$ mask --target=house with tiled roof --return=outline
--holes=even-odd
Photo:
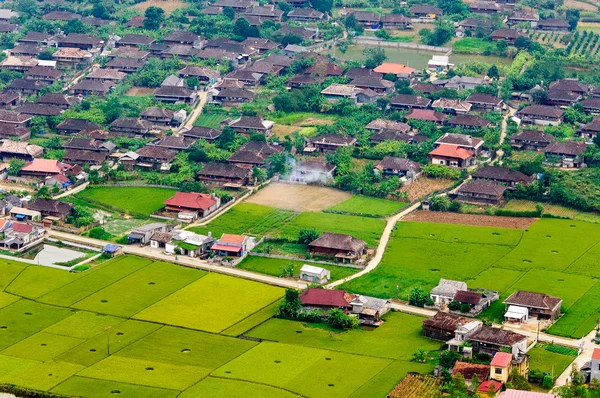
[[[34,66],[27,71],[24,75],[25,79],[37,80],[42,81],[46,83],[51,84],[58,80],[62,77],[62,73],[60,70],[49,67],[38,66]]]
[[[470,386],[472,378],[477,374],[477,378],[480,382],[487,380],[490,376],[490,365],[467,362],[457,361],[453,367],[451,375],[454,377],[460,373],[463,377],[468,386],[469,384]]]
[[[312,8],[295,8],[287,14],[289,20],[301,22],[317,22],[321,21],[326,18],[325,14]]]
[[[395,176],[396,177],[406,177],[410,179],[415,179],[420,173],[420,165],[417,163],[405,158],[386,156],[375,165],[375,169],[381,173],[385,177]]]
[[[492,125],[487,119],[476,115],[464,114],[456,114],[450,118],[447,122],[448,125],[454,127],[459,127],[465,129],[479,129],[489,127]]]
[[[499,351],[508,351],[514,354],[521,354],[526,352],[528,345],[527,343],[528,337],[511,331],[510,330],[484,326],[469,337],[469,341],[472,345],[474,353],[480,353],[490,355],[490,356]]]
[[[387,74],[392,74],[401,79],[411,79],[416,71],[416,69],[407,66],[403,64],[385,62],[373,69],[374,72],[379,73],[384,75]]]
[[[214,195],[210,194],[203,194],[192,192],[176,192],[174,196],[163,202],[165,206],[164,210],[168,213],[187,213],[192,216],[185,218],[194,220],[205,217],[217,210],[220,206],[220,199]]]
[[[219,256],[244,257],[254,246],[254,239],[245,235],[227,234],[223,233],[220,239],[215,244],[211,246],[210,251]]]
[[[110,90],[113,85],[113,83],[105,81],[81,80],[76,83],[70,88],[70,92],[76,95],[86,96],[90,95],[97,96],[103,96],[107,94]]]
[[[494,182],[486,181],[477,180],[473,181],[469,181],[460,186],[456,192],[456,199],[464,203],[478,204],[493,205],[497,205],[503,198],[504,192],[506,191],[506,187],[499,185]]]
[[[202,139],[207,141],[212,142],[219,138],[222,133],[222,131],[215,129],[199,126],[194,126],[190,129],[183,129],[180,133],[181,136],[192,139]]]
[[[352,307],[351,303],[355,296],[342,290],[309,288],[300,293],[299,298],[303,307],[311,309],[321,309],[325,310],[338,309],[344,310],[344,312],[349,312]]]
[[[6,162],[12,159],[20,159],[30,161],[34,159],[43,155],[43,147],[36,145],[21,141],[14,141],[9,139],[5,139],[0,141],[0,158]]]
[[[151,145],[147,145],[134,152],[138,155],[135,164],[138,167],[146,169],[158,169],[161,171],[169,171],[171,164],[177,155],[177,151],[161,147]]]
[[[56,126],[57,132],[63,134],[76,134],[82,131],[87,130],[95,130],[100,129],[100,125],[89,121],[85,119],[67,118]]]
[[[339,147],[353,146],[356,142],[356,138],[344,135],[338,134],[325,134],[309,139],[304,149],[304,152],[310,153],[314,152],[321,153],[335,152]]]
[[[450,133],[446,133],[436,141],[435,140],[435,144],[440,145],[455,145],[473,152],[478,153],[483,145],[484,141],[480,138],[471,136],[472,135]]]
[[[528,130],[530,129],[520,131],[511,136],[510,141],[512,147],[517,149],[541,151],[556,140],[554,136],[539,130]],[[597,127],[600,129],[600,119]]]
[[[533,292],[520,290],[515,292],[504,301],[507,310],[510,305],[521,307],[528,309],[529,317],[536,317],[539,319],[547,319],[554,320],[560,316],[563,299],[557,297],[553,297],[543,293]]]
[[[228,158],[228,162],[232,163],[238,166],[250,168],[255,167],[265,167],[268,163],[271,155],[283,152],[283,147],[265,142],[249,141],[241,147],[233,154]]]
[[[308,251],[314,255],[332,258],[338,261],[355,261],[361,258],[366,251],[366,242],[365,242],[350,235],[325,232],[316,239],[308,244]]]
[[[413,27],[411,19],[401,14],[388,14],[381,17],[381,22],[383,26],[387,28],[406,29],[412,29]]]
[[[424,336],[433,339],[445,341],[449,341],[455,338],[455,331],[462,325],[466,325],[473,320],[465,316],[450,313],[446,312],[438,311],[435,315],[422,321],[422,331]]]
[[[437,125],[442,125],[445,119],[445,115],[436,111],[432,109],[417,109],[413,108],[407,113],[406,118],[409,119],[427,121],[435,123]]]
[[[493,95],[480,93],[472,93],[466,98],[465,102],[472,104],[472,110],[479,110],[499,112],[502,111],[503,101],[499,98]]]
[[[426,4],[417,4],[410,7],[409,11],[415,19],[416,18],[426,20],[434,20],[443,15],[443,11],[439,8],[432,5]]]
[[[474,153],[469,150],[456,145],[440,145],[429,153],[429,163],[436,165],[441,165],[460,168],[467,168],[476,165],[476,158]]]
[[[62,220],[66,219],[70,215],[72,214],[74,207],[72,204],[51,199],[38,198],[33,201],[27,204],[27,208],[31,210],[39,211],[43,217],[57,217]]]
[[[571,30],[571,26],[566,19],[551,18],[547,19],[542,19],[537,22],[537,29],[545,31],[564,31],[566,32]]]
[[[127,73],[133,73],[138,71],[142,68],[145,63],[145,60],[140,58],[124,57],[114,57],[104,66],[107,68],[116,70]]]
[[[43,177],[52,176],[58,174],[63,174],[69,170],[70,166],[61,162],[51,159],[46,159],[36,158],[25,164],[19,173],[20,176],[33,177]]]
[[[244,167],[240,167],[234,164],[228,163],[209,162],[204,165],[197,175],[198,176],[198,180],[204,183],[213,185],[216,184],[229,186],[238,188],[244,185],[248,184],[251,171],[250,169]]]
[[[151,123],[137,118],[127,117],[120,117],[112,122],[109,127],[109,131],[117,133],[132,135],[144,135],[148,134],[151,127]]]
[[[397,109],[414,109],[412,108],[423,109],[428,108],[432,101],[428,98],[420,96],[405,94],[399,94],[391,98],[390,103],[390,107]]]
[[[544,149],[545,159],[544,164],[552,166],[566,168],[576,168],[585,167],[585,154],[587,150],[587,144],[584,142],[567,141],[563,142],[554,142],[550,144]]]
[[[498,166],[491,166],[487,165],[472,174],[472,179],[475,180],[489,181],[512,188],[519,184],[524,185],[531,183],[535,180],[535,176],[528,176],[518,171]]]

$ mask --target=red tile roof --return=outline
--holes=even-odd
[[[237,244],[243,244],[244,240],[246,239],[246,235],[226,234],[224,233],[219,240],[221,242]]]
[[[460,147],[452,145],[441,145],[429,153],[431,155],[448,157],[455,158],[459,158],[464,160],[469,158],[473,156],[473,153],[470,151]]]
[[[481,392],[486,393],[491,391],[497,392],[501,390],[503,383],[500,382],[495,380],[486,380],[480,384],[479,389],[478,387],[478,392]],[[492,391],[492,388],[492,386],[494,387]]]
[[[405,116],[410,119],[415,119],[428,121],[439,122],[444,120],[444,116],[443,114],[430,109],[413,109]]]
[[[600,360],[600,348],[594,348],[593,355],[592,353],[592,358],[596,360]]]
[[[502,367],[507,367],[510,363],[512,359],[512,355],[509,353],[501,352],[497,352],[494,356],[490,364],[491,366]]]
[[[205,210],[217,203],[211,196],[207,194],[191,193],[181,192],[177,192],[174,196],[162,203],[168,206],[172,206],[191,209],[198,210]]]
[[[241,251],[243,247],[239,246],[232,246],[228,245],[214,244],[211,248],[212,251],[218,251],[233,252],[237,253]]]
[[[416,69],[408,67],[408,66],[401,64],[392,63],[384,62],[373,70],[373,71],[377,73],[381,73],[385,74],[390,73],[398,75],[399,74],[411,74],[417,71]]]
[[[32,225],[20,223],[16,223],[16,222],[12,224],[12,228],[15,232],[20,233],[30,233],[32,229]]]
[[[348,294],[342,290],[337,290],[321,289],[309,288],[301,293],[299,297],[303,305],[309,306],[332,307],[336,308],[341,307],[351,307],[350,303],[354,297],[354,295]]]
[[[63,171],[59,161],[50,159],[43,159],[37,158],[32,161],[27,163],[20,171],[34,172],[55,173],[59,174]]]

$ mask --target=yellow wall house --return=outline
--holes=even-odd
[[[501,352],[497,352],[494,356],[490,364],[491,367],[490,372],[490,378],[501,382],[506,383],[509,375],[512,368],[512,355],[509,353]]]

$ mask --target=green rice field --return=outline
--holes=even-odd
[[[95,397],[217,398],[222,397],[355,397],[384,396],[408,372],[430,372],[432,367],[409,362],[415,344],[436,351],[441,344],[420,336],[421,318],[404,314],[389,314],[385,326],[374,332],[358,330],[339,333],[272,318],[285,291],[280,288],[246,280],[131,256],[120,256],[82,273],[74,274],[61,270],[0,260],[0,384],[13,384],[23,388],[68,396]],[[363,369],[357,377],[348,377],[348,369]],[[237,337],[244,334],[261,338],[243,339]],[[306,338],[298,340],[300,329]],[[279,334],[279,341],[275,341],[273,334]]]
[[[334,206],[328,209],[334,211],[361,215],[368,215],[380,217],[388,216],[407,206],[407,203],[371,197],[354,195],[349,199]]]
[[[148,187],[120,187],[105,186],[88,188],[76,194],[74,198],[90,202],[92,205],[96,204],[129,213],[133,213],[147,216],[163,207],[163,202],[173,196],[177,192],[173,189]]]

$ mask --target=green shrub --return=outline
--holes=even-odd
[[[542,387],[549,389],[553,387],[554,383],[554,382],[553,378],[549,375],[545,375],[542,380]]]
[[[459,302],[455,301],[453,301],[448,304],[448,308],[453,311],[457,311],[460,310],[461,306]]]
[[[328,322],[331,327],[338,329],[352,329],[358,327],[360,321],[355,317],[350,316],[346,314],[341,310],[336,308],[331,310],[329,314]]]

